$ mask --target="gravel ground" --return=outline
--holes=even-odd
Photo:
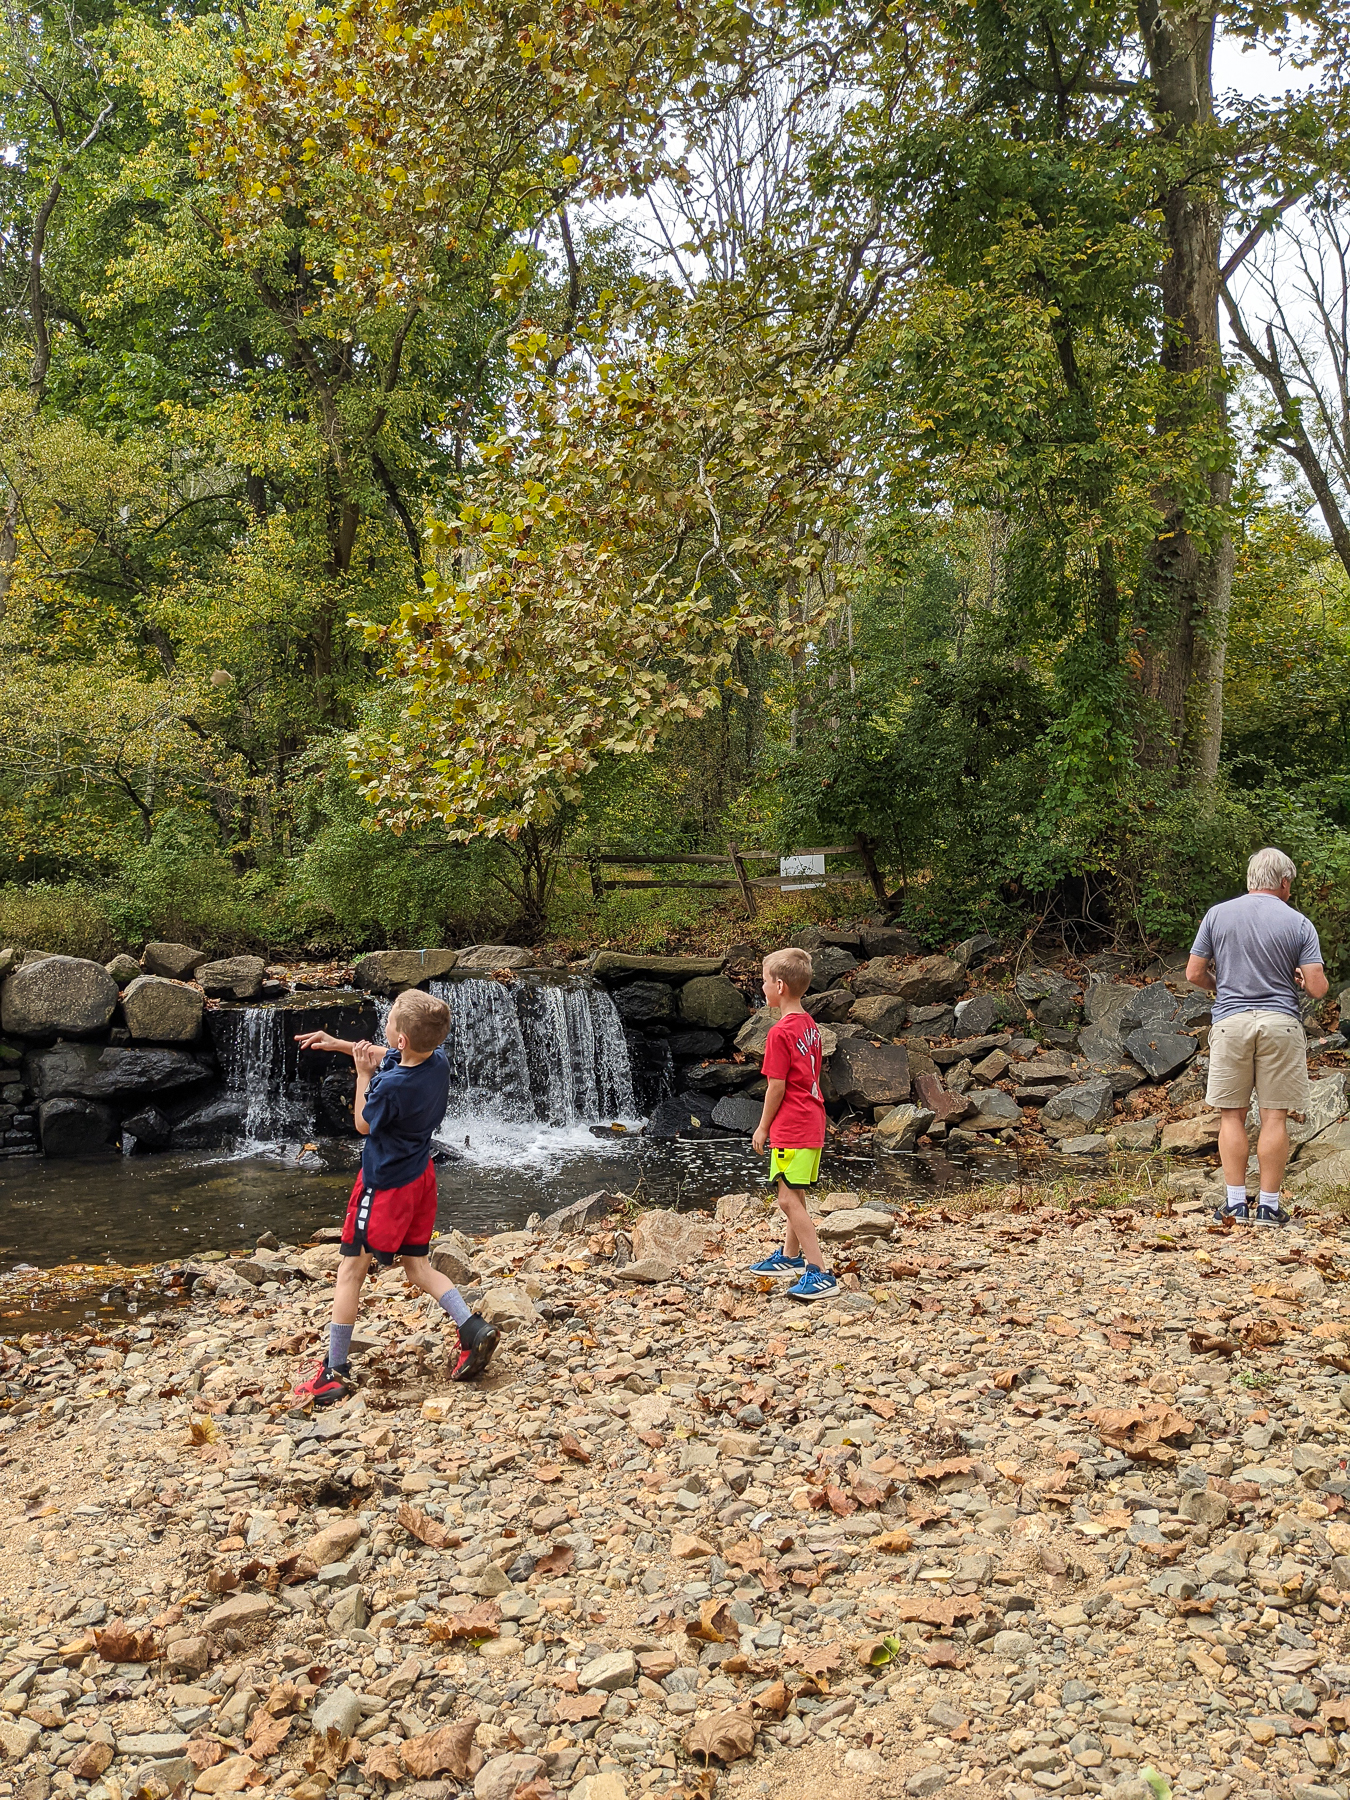
[[[21,1338],[0,1352],[9,1406],[0,1428],[0,1796],[232,1793],[475,1795],[477,1800],[634,1800],[640,1795],[1013,1796],[1350,1798],[1350,1645],[1342,1601],[1349,1597],[1350,1321],[1339,1285],[1350,1271],[1340,1217],[1306,1216],[1284,1233],[1211,1227],[1207,1207],[1015,1210],[1013,1193],[974,1208],[881,1211],[843,1195],[821,1202],[844,1285],[835,1301],[806,1310],[742,1268],[771,1239],[760,1199],[729,1195],[710,1218],[597,1212],[580,1230],[446,1241],[443,1255],[506,1333],[487,1381],[451,1387],[442,1319],[393,1272],[367,1288],[353,1399],[310,1418],[292,1405],[291,1385],[321,1345],[336,1248],[276,1246],[199,1266],[192,1299],[119,1330]]]

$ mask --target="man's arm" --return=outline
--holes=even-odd
[[[1299,966],[1295,974],[1295,983],[1316,1000],[1325,996],[1328,990],[1329,984],[1324,965],[1320,962],[1316,964],[1304,964]]]
[[[756,1153],[762,1153],[766,1144],[769,1130],[773,1121],[782,1104],[786,1089],[786,1080],[770,1080],[767,1085],[760,1122],[752,1138],[752,1144]]]
[[[1216,991],[1216,977],[1211,959],[1192,953],[1189,957],[1185,973],[1187,982],[1196,987],[1212,992]]]

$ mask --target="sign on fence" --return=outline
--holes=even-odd
[[[780,858],[780,877],[791,877],[807,875],[817,875],[823,877],[825,872],[825,858],[823,854],[790,855]],[[782,883],[780,891],[785,893],[803,891],[824,886],[823,881]]]

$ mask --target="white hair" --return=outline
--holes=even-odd
[[[1247,866],[1247,888],[1249,892],[1278,889],[1284,881],[1293,881],[1296,875],[1296,865],[1288,856],[1277,848],[1266,847],[1253,854]]]

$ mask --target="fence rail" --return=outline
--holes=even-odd
[[[786,853],[778,850],[747,849],[731,841],[725,854],[702,852],[667,852],[637,853],[596,851],[572,856],[568,860],[583,864],[589,869],[593,895],[598,901],[608,892],[666,889],[739,889],[748,917],[756,917],[755,890],[803,886],[813,877],[807,874],[749,875],[747,863],[782,860],[785,856],[853,857],[861,860],[862,868],[827,870],[815,880],[870,884],[879,904],[887,904],[886,887],[869,841],[860,835],[852,844],[798,848]],[[606,881],[603,871],[605,867],[638,869],[663,866],[729,867],[733,873],[725,878],[686,879],[629,879]]]

